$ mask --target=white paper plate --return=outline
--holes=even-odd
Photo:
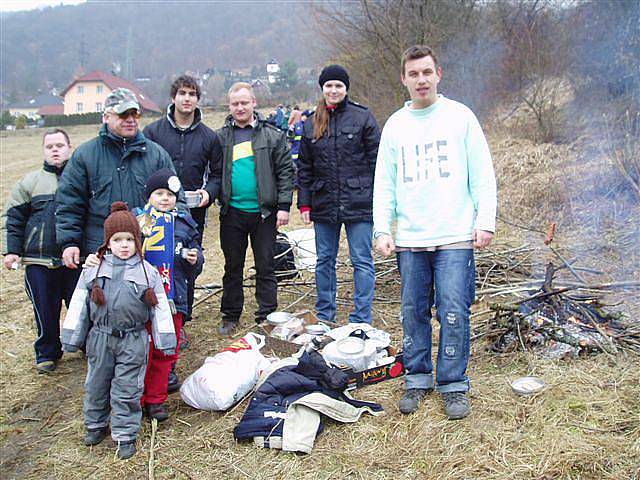
[[[544,382],[540,379],[536,377],[530,376],[526,376],[517,379],[512,382],[511,386],[514,392],[520,395],[531,395],[539,392],[543,390],[546,386]]]

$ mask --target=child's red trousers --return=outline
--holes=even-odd
[[[179,358],[180,334],[184,319],[184,313],[177,313],[173,315],[173,321],[177,339],[176,352],[174,355],[165,355],[159,350],[155,348],[152,337],[150,344],[149,358],[145,378],[145,387],[141,402],[143,406],[149,404],[160,404],[166,402],[168,395],[168,381],[172,366]],[[146,326],[150,333],[151,328],[150,323]]]

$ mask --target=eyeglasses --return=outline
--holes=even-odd
[[[141,114],[138,110],[134,109],[130,109],[122,113],[117,114],[118,116],[121,120],[125,120],[129,118],[131,116],[135,119],[137,120],[141,118]]]

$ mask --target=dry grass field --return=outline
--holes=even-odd
[[[90,449],[83,445],[82,395],[86,364],[78,354],[65,355],[54,375],[46,376],[35,373],[32,345],[36,333],[31,306],[24,292],[22,272],[1,271],[0,283],[0,479],[294,479],[391,479],[530,479],[621,480],[640,479],[640,359],[630,353],[559,361],[544,360],[531,353],[494,354],[487,351],[488,342],[482,338],[473,343],[469,375],[472,380],[472,415],[459,422],[448,421],[443,414],[441,400],[433,393],[416,415],[401,416],[396,405],[404,389],[399,379],[360,389],[357,397],[382,403],[387,414],[377,418],[366,416],[352,426],[329,422],[310,455],[296,455],[234,442],[232,430],[242,416],[244,404],[228,412],[212,413],[190,409],[176,393],[169,398],[170,419],[159,427],[153,447],[153,469],[149,465],[152,428],[145,419],[138,441],[138,454],[127,462],[116,459],[110,440]],[[572,148],[550,145],[537,146],[515,139],[491,138],[500,185],[501,214],[509,218],[541,223],[550,209],[557,213],[562,246],[587,245],[585,231],[570,229],[571,219],[579,214],[579,207],[567,203],[573,196],[556,180],[555,172],[579,168]],[[4,203],[13,184],[25,173],[41,165],[40,129],[0,133],[0,200]],[[229,341],[217,335],[220,296],[214,295],[196,307],[194,320],[187,328],[191,343],[179,362],[178,373],[184,378]],[[610,250],[583,248],[585,265],[602,269],[613,279],[622,270],[626,279],[638,278],[637,252],[626,251],[626,267],[619,271],[620,259]],[[217,210],[212,208],[205,240],[206,265],[198,284],[221,284],[223,262],[219,247]],[[397,288],[377,291],[375,324],[391,331],[395,345],[402,343],[398,314]],[[542,377],[549,387],[534,397],[518,397],[510,390],[510,381],[525,374]],[[540,251],[540,265],[546,259],[541,237],[499,223],[498,243],[527,241]],[[96,134],[97,126],[69,127],[73,144],[79,144]],[[252,328],[253,291],[247,287],[243,333]],[[280,306],[286,306],[300,295],[291,289],[279,293]],[[619,309],[637,314],[637,299],[628,296]],[[293,309],[313,307],[313,298],[308,296]],[[212,127],[220,126],[220,114],[206,119]],[[482,297],[473,311],[482,311],[490,299]],[[348,299],[350,284],[345,282],[338,295]],[[293,208],[293,227],[302,226],[297,211]],[[341,320],[346,321],[347,308],[340,308]]]

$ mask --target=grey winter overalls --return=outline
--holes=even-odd
[[[155,343],[162,352],[174,353],[176,342],[170,308],[158,273],[150,264],[144,262],[149,284],[143,270],[143,265],[138,254],[125,261],[111,255],[106,255],[96,277],[97,267],[86,269],[81,276],[64,323],[61,337],[65,352],[82,346],[86,336],[86,354],[88,358],[88,371],[85,384],[84,413],[86,429],[91,430],[107,427],[110,413],[112,438],[121,442],[135,440],[141,424],[142,411],[140,401],[144,388],[144,382],[149,346],[149,340],[145,325],[151,319]],[[94,279],[105,292],[106,305],[98,305],[89,299]],[[155,308],[149,308],[143,301],[144,292],[150,285],[154,290],[159,302]]]

